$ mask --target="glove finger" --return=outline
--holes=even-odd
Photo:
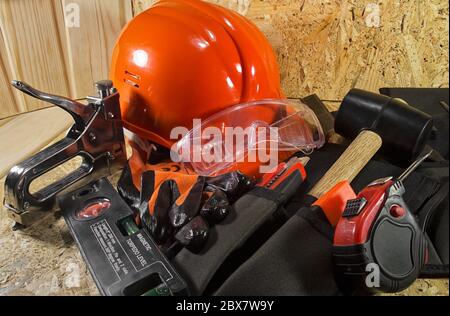
[[[136,187],[133,183],[131,173],[130,166],[127,164],[123,170],[120,178],[117,185],[117,189],[119,193],[122,198],[132,209],[136,213],[138,212],[141,202],[140,193]]]
[[[197,216],[180,229],[178,233],[175,236],[176,241],[192,252],[198,252],[202,249],[208,238],[209,234],[209,227],[205,220],[201,216]]]
[[[174,228],[180,228],[185,225],[197,215],[200,209],[205,179],[202,177],[194,177],[185,175],[177,179],[172,182],[172,195],[174,196],[175,202],[173,203],[169,212],[170,222]]]
[[[149,171],[142,174],[142,182],[143,184],[141,194],[140,216],[141,220],[144,225],[159,244],[166,242],[173,232],[170,222],[169,212],[170,208],[173,203],[172,186],[171,181],[164,181],[154,190],[154,171]]]
[[[205,194],[209,197],[207,199],[204,203],[200,211],[200,215],[207,220],[208,223],[212,225],[219,223],[225,219],[231,211],[232,209],[226,194],[221,190],[214,187],[207,187]]]
[[[240,172],[234,172],[226,174],[220,176],[206,179],[206,183],[210,186],[216,187],[221,190],[226,194],[228,198],[231,203],[235,202],[236,200],[251,189],[255,185],[252,181]]]

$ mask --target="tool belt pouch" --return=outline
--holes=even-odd
[[[421,173],[433,179],[438,183],[435,187],[435,191],[417,211],[417,215],[421,224],[424,228],[428,237],[429,257],[428,264],[423,268],[421,277],[432,278],[449,277],[449,193],[448,162],[434,162],[425,164],[424,168],[421,169]]]
[[[322,211],[314,207],[306,208],[301,209],[278,230],[263,246],[258,249],[254,255],[237,269],[226,281],[215,294],[220,296],[225,295],[251,296],[302,295],[323,295],[328,296],[340,294],[333,272],[333,265],[331,253],[332,249],[332,238],[333,230]]]
[[[299,210],[290,219],[247,260],[232,273],[214,294],[219,295],[257,296],[266,295],[343,295],[332,260],[332,249],[333,229],[320,209],[315,207],[299,209],[299,205],[305,204],[305,197],[299,194],[298,203],[295,196],[286,206],[287,212],[292,214],[291,210]],[[426,163],[420,171],[413,174],[406,181],[407,192],[405,200],[422,225],[426,224],[426,229],[429,248],[429,260],[422,273],[422,277],[448,277],[448,163]],[[402,169],[385,162],[372,160],[352,184],[358,192],[375,178],[401,173]],[[312,186],[335,159],[340,156],[341,150],[333,146],[327,146],[324,150],[314,153],[311,161],[307,168],[310,176],[308,185]],[[307,191],[308,187],[303,187],[301,191]]]
[[[239,296],[314,295],[328,296],[335,295],[344,295],[344,290],[334,267],[332,256],[333,238],[334,231],[321,209],[314,207],[303,207],[291,218],[246,261],[235,271],[228,278],[214,294],[221,296],[235,295]],[[448,182],[439,184],[435,180],[416,174],[413,179],[423,193],[409,196],[408,200],[415,205],[414,210],[421,223],[424,212],[429,213],[427,235],[429,254],[428,264],[423,269],[421,277],[448,277]]]
[[[429,263],[425,268],[422,273],[424,277],[448,277],[449,253],[449,200],[448,196],[449,174],[448,164],[449,156],[449,144],[448,140],[449,130],[449,114],[448,110],[449,98],[449,88],[387,88],[379,90],[381,93],[389,96],[403,99],[411,105],[432,116],[435,129],[431,138],[426,144],[435,150],[433,162],[424,164],[419,172],[424,175],[439,182],[439,186],[434,194],[422,205],[418,205],[417,214],[420,220],[421,224],[425,224],[427,235],[429,236],[430,254]],[[447,105],[446,109],[443,104]]]
[[[212,280],[224,266],[228,267],[240,264],[239,259],[235,254],[245,249],[245,252],[251,252],[250,241],[257,232],[269,222],[273,221],[274,214],[285,201],[285,197],[271,190],[257,187],[239,199],[234,205],[234,211],[221,223],[211,228],[209,238],[203,250],[199,253],[193,253],[186,249],[177,254],[173,261],[178,271],[186,280],[191,290],[192,294],[197,295],[203,294]]]

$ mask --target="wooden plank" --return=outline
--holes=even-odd
[[[59,42],[61,46],[62,58],[64,64],[65,74],[67,78],[68,82],[67,81],[67,86],[69,90],[69,94],[65,95],[66,97],[77,98],[76,94],[71,83],[70,72],[70,60],[69,55],[70,55],[67,38],[66,37],[66,23],[65,18],[66,14],[67,14],[62,0],[52,0],[53,2],[54,10],[55,14],[54,14],[56,25],[58,30]]]
[[[81,98],[93,93],[93,83],[98,80],[108,78],[111,56],[115,41],[124,25],[132,16],[132,1],[112,0],[2,0],[0,4],[0,92],[3,100],[0,110],[0,118],[48,106],[48,104],[38,101],[15,91],[11,92],[8,82],[13,79],[21,79],[43,91],[75,98]],[[79,27],[66,27],[65,18],[68,14],[67,5],[76,6],[79,11],[80,22]]]
[[[63,132],[69,128],[73,121],[71,117],[64,111],[56,107],[41,110],[30,113],[22,114],[0,126],[0,178],[6,174],[12,166],[24,160],[40,150],[47,145]]]
[[[132,0],[133,6],[133,15],[135,16],[143,11],[147,9],[153,4],[157,1],[154,0]]]
[[[131,2],[119,0],[62,0],[63,7],[75,4],[79,6],[80,18],[80,27],[65,28],[68,51],[69,78],[71,87],[74,97],[81,98],[93,93],[93,85],[96,81],[109,78],[109,67],[111,62],[113,49],[117,38],[126,22],[130,19],[132,15]]]
[[[56,94],[65,95],[69,94],[66,71],[63,57],[65,53],[62,48],[57,23],[54,0],[1,0],[0,5],[0,25],[5,41],[9,65],[12,69],[12,75],[14,79],[23,80],[41,90]],[[26,110],[31,110],[48,106],[48,104],[26,96]]]
[[[9,118],[0,119],[0,127],[4,125],[14,119],[14,117],[7,117]]]
[[[10,116],[19,113],[21,109],[19,105],[16,101],[12,88],[10,84],[11,72],[7,58],[7,53],[5,45],[1,28],[0,29],[0,101],[1,99],[0,108],[0,118]]]
[[[232,9],[246,16],[262,30],[274,48],[279,60],[282,85],[286,96],[297,98],[314,93],[325,99],[332,100],[341,100],[350,89],[356,87],[376,92],[383,86],[424,87],[440,87],[449,85],[449,14],[449,5],[448,1],[384,0],[379,1],[367,0],[350,0],[344,1],[311,0],[208,0]],[[134,0],[135,15],[150,6],[155,0]]]

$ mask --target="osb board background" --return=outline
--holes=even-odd
[[[448,57],[449,5],[448,1],[408,0],[386,0],[380,1],[364,0],[209,0],[237,11],[252,20],[266,35],[276,52],[280,66],[282,85],[287,96],[294,98],[316,93],[324,100],[341,100],[350,88],[356,87],[376,91],[383,86],[396,87],[440,87],[449,85],[449,74]],[[150,6],[155,0],[134,0],[133,10],[135,14]]]

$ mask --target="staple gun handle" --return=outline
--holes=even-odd
[[[46,209],[52,209],[54,205],[56,195],[76,182],[82,177],[86,176],[92,168],[92,159],[87,155],[83,155],[77,152],[77,143],[69,138],[65,138],[12,168],[5,181],[5,206],[10,209],[19,213],[21,212],[38,211]],[[33,181],[49,171],[79,155],[83,157],[83,161],[80,167],[63,178],[43,188],[35,193],[30,193],[30,186]]]
[[[46,93],[38,90],[32,87],[26,83],[21,81],[13,80],[11,83],[15,88],[26,94],[35,98],[52,104],[57,106],[66,111],[72,116],[75,122],[75,129],[79,132],[81,132],[92,117],[95,111],[94,107],[90,103],[89,105],[85,105],[76,101],[67,98]]]

